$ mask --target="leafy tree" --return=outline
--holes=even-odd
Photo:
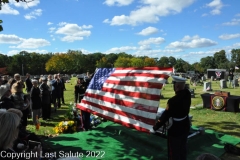
[[[175,57],[170,56],[169,58],[169,62],[170,66],[174,66],[176,64],[176,60]]]
[[[227,59],[225,50],[221,50],[221,51],[215,53],[213,57],[214,57],[214,61],[217,68],[219,69],[223,68],[221,69],[227,69],[228,67],[229,60]]]
[[[169,61],[168,57],[163,56],[163,57],[160,58],[158,62],[158,66],[161,67],[169,67],[170,65],[169,66]]]
[[[111,63],[109,67],[109,63],[107,62],[107,58],[106,57],[102,57],[98,62],[97,60],[96,67],[99,68],[107,68],[111,67]]]
[[[133,57],[135,58],[131,58],[131,67],[144,67],[144,60],[141,58]]]
[[[3,31],[3,28],[1,24],[1,23],[4,21],[0,20],[0,32]]]
[[[210,56],[206,56],[208,57],[201,58],[200,62],[200,66],[204,69],[204,73],[205,71],[206,73],[207,69],[214,69],[218,66],[215,65],[215,62],[214,57]]]
[[[174,67],[177,72],[186,72],[186,69],[185,71],[186,68],[184,70],[184,65],[186,65],[186,62],[180,58],[181,59],[177,59],[176,61],[176,65],[175,63]]]
[[[240,65],[240,49],[232,49],[231,52],[231,61],[233,64],[232,68],[233,67],[238,66]]]
[[[131,58],[127,57],[117,57],[119,58],[115,61],[114,66],[115,67],[131,67]]]
[[[144,60],[144,66],[147,67],[151,67],[156,66],[156,62],[155,59],[151,58],[147,58],[147,56]]]

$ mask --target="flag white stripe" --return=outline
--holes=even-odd
[[[112,84],[108,83],[104,83],[103,87],[105,88],[109,88],[112,89],[112,88],[120,90],[132,92],[136,92],[147,93],[153,95],[160,95],[161,90],[160,89],[150,88],[137,86],[133,86],[119,85]]]
[[[100,114],[105,115],[109,117],[113,118],[117,120],[119,120],[123,122],[137,126],[150,130],[152,127],[152,125],[149,125],[140,121],[135,120],[128,117],[123,116],[121,115],[115,114],[115,113],[104,110],[102,110],[96,107],[86,104],[81,103],[81,106],[87,109],[89,109],[95,112],[100,113]]]
[[[108,97],[110,98],[122,100],[134,103],[141,104],[154,107],[159,107],[159,101],[147,100],[145,99],[132,97],[119,94],[109,93],[111,92],[98,91],[100,90],[87,89],[87,93],[89,93],[102,96]]]
[[[135,76],[120,76],[114,77],[116,76],[111,76],[107,79],[109,80],[116,81],[122,80],[120,81],[132,81],[147,82],[162,83],[163,85],[166,81],[166,79],[162,78],[147,77]]]
[[[156,113],[153,113],[140,110],[133,108],[126,107],[121,105],[116,104],[104,101],[94,98],[85,96],[83,99],[90,102],[95,102],[93,103],[97,102],[96,104],[104,106],[109,108],[118,110],[124,112],[130,113],[137,116],[141,116],[146,118],[147,117],[149,119],[155,119],[156,117]]]
[[[115,70],[114,73],[141,73],[146,74],[144,73],[157,74],[162,74],[169,75],[173,72],[171,71],[167,71],[153,70]]]

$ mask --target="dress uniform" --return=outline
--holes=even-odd
[[[166,109],[165,110],[155,125],[154,124],[153,130],[155,131],[161,127],[171,118],[172,120],[172,125],[168,130],[167,136],[168,138],[168,159],[171,160],[186,160],[187,158],[187,139],[190,129],[190,123],[189,118],[188,116],[191,104],[191,94],[189,90],[185,88],[185,83],[186,79],[180,77],[174,76],[172,76],[173,80],[174,92],[175,90],[175,96],[174,96],[168,100]]]

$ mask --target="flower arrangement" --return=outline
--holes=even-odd
[[[74,121],[63,121],[61,122],[52,129],[56,132],[55,133],[59,134],[62,133],[73,133],[77,131],[77,129],[76,125]]]

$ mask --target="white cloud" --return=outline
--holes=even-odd
[[[76,25],[78,24],[61,24],[61,27],[57,29],[56,34],[61,34],[66,35],[62,38],[61,39],[62,41],[73,42],[77,40],[83,40],[84,37],[87,37],[91,35],[91,31],[87,30],[83,30],[86,29],[86,25],[82,26],[83,27]],[[90,25],[88,26],[87,27],[87,28],[91,28],[92,26]]]
[[[18,11],[12,8],[11,8],[9,4],[4,4],[2,7],[1,11],[0,9],[0,14],[8,14],[17,15],[20,13]]]
[[[68,23],[66,22],[61,22],[57,25],[59,26],[62,27],[60,26],[64,26]]]
[[[19,45],[15,46],[10,46],[10,48],[19,48],[24,49],[37,48],[46,46],[50,45],[50,42],[44,39],[38,39],[30,38],[28,39],[23,39],[22,41]]]
[[[21,1],[17,3],[16,2],[15,0],[10,0],[10,4],[11,4],[17,7],[26,9],[36,6],[40,3],[40,0],[34,0],[27,2],[21,2]]]
[[[234,16],[239,17],[240,17],[240,13],[239,13]]]
[[[220,39],[227,40],[231,39],[238,38],[240,37],[240,33],[236,34],[224,34],[219,36]]]
[[[138,47],[126,46],[122,46],[124,47],[121,47],[117,48],[119,47],[112,48],[105,52],[108,53],[117,53],[130,51],[138,49],[136,48]]]
[[[154,27],[148,27],[144,29],[140,32],[138,33],[137,34],[145,36],[147,36],[158,32],[158,29]]]
[[[17,44],[23,41],[23,39],[15,35],[12,35],[0,34],[0,45],[1,43],[10,44]]]
[[[29,53],[33,53],[33,52],[42,54],[47,53],[49,52],[47,50],[23,50],[25,51]],[[24,51],[22,50],[11,50],[7,52],[8,57],[9,56],[12,56],[18,54],[22,51]]]
[[[222,4],[221,0],[213,0],[213,1],[205,5],[208,7],[213,8],[210,13],[213,15],[217,15],[221,14],[221,9],[223,6],[223,2]]]
[[[193,48],[199,48],[213,46],[217,44],[217,42],[211,40],[206,38],[200,38],[200,37],[196,35],[197,36],[189,37],[191,36],[186,36],[181,40],[183,41],[176,41],[169,44],[166,48],[178,48],[182,49]]]
[[[50,34],[51,33],[57,28],[53,27],[50,27],[49,30]]]
[[[221,25],[231,26],[238,25],[240,24],[240,19],[233,19],[229,22],[226,22]]]
[[[164,16],[166,16],[170,14],[174,14],[179,13],[185,8],[192,4],[195,0],[180,0],[182,1],[176,0],[143,0],[138,2],[142,3],[141,7],[137,8],[137,9],[130,12],[129,16],[125,15],[121,15],[113,17],[112,20],[106,19],[102,22],[106,23],[110,23],[112,25],[125,25],[123,24],[130,25],[137,25],[143,23],[155,23],[159,21],[159,17]]]
[[[52,22],[48,22],[47,25],[52,25],[53,23]]]
[[[165,49],[166,50],[159,49],[157,50],[138,50],[134,53],[133,54],[137,56],[148,56],[153,58],[165,56],[170,54],[174,54],[179,53],[183,51],[182,49],[171,50]],[[177,57],[175,54],[174,57]]]
[[[150,45],[143,45],[139,47],[139,50],[151,50],[151,49]]]
[[[165,39],[161,37],[157,37],[159,38],[149,38],[149,39],[138,42],[139,45],[144,45],[157,44],[161,44],[166,41],[165,40]]]
[[[41,16],[42,14],[42,10],[41,9],[37,9],[32,12],[28,14],[27,14],[23,17],[26,17],[24,18],[30,20],[34,18],[35,20],[37,16]]]
[[[104,4],[105,4],[109,6],[115,6],[113,5],[120,6],[126,6],[131,4],[134,0],[105,0]]]
[[[200,16],[204,17],[209,15],[205,13]]]

